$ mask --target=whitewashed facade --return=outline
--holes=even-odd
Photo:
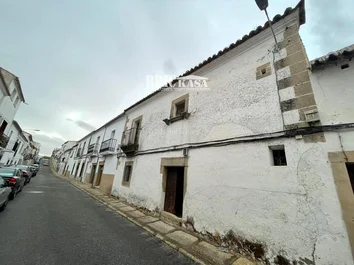
[[[176,215],[183,222],[192,223],[196,231],[222,237],[232,235],[235,241],[247,241],[261,244],[265,248],[266,256],[273,265],[276,255],[281,255],[292,261],[307,261],[314,264],[353,264],[348,228],[345,223],[333,175],[333,167],[329,162],[330,152],[343,152],[340,142],[332,137],[343,129],[338,127],[329,128],[322,126],[327,124],[326,118],[322,121],[319,93],[312,80],[315,74],[309,72],[310,65],[298,32],[299,26],[305,22],[304,3],[302,0],[296,9],[286,11],[282,17],[275,19],[274,27],[279,45],[279,51],[274,50],[274,40],[268,27],[250,33],[246,39],[236,43],[230,48],[186,73],[185,78],[190,75],[208,78],[208,91],[185,90],[157,91],[125,110],[126,122],[121,148],[127,156],[121,156],[113,185],[112,194],[125,198],[128,202],[151,210],[166,211]],[[354,150],[353,131],[342,136],[346,150]],[[338,97],[351,107],[341,111],[352,110],[352,92],[346,86],[344,95]],[[334,72],[328,89],[341,80]],[[350,114],[347,120],[338,118],[339,123],[353,121]],[[312,120],[310,110],[315,115]]]
[[[0,127],[0,136],[4,135],[7,136],[10,132],[10,128],[16,114],[20,106],[21,102],[25,102],[22,91],[20,83],[18,77],[6,70],[0,67]]]
[[[275,47],[271,31],[266,24],[184,74],[184,78],[200,77],[207,78],[207,89],[173,89],[156,91],[130,107],[121,115],[79,141],[72,170],[74,177],[126,200],[130,203],[174,218],[199,232],[208,234],[222,240],[226,237],[235,244],[249,242],[260,245],[264,252],[258,258],[277,265],[277,256],[281,256],[295,264],[338,264],[353,265],[354,176],[351,184],[351,168],[354,163],[354,104],[352,47],[309,63],[299,32],[300,26],[305,23],[305,13],[304,0],[294,9],[287,9],[284,14],[272,20],[278,43]],[[102,152],[102,145],[111,139],[119,140],[121,146],[115,145],[111,152]]]
[[[121,114],[99,128],[78,141],[76,154],[73,165],[73,169],[70,173],[71,177],[75,178],[83,182],[90,183],[94,186],[109,194],[111,193],[113,181],[116,171],[118,159],[117,156],[120,152],[119,145],[121,139],[125,121],[123,113]]]

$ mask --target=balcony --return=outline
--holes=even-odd
[[[5,148],[6,148],[7,145],[9,141],[9,137],[4,134],[1,136],[0,137],[0,147]]]
[[[92,144],[88,146],[88,149],[87,154],[91,155],[91,156],[99,154],[98,153],[98,148],[99,144]]]
[[[111,153],[115,152],[116,145],[117,141],[116,139],[110,138],[110,139],[103,141],[101,145],[100,152],[101,153],[106,152],[104,153],[108,152],[106,153]]]
[[[140,129],[135,128],[131,128],[131,129],[124,131],[123,134],[121,146],[122,151],[128,156],[134,156],[137,151],[139,146],[138,141],[139,143],[139,139]]]

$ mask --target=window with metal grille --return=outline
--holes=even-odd
[[[279,145],[275,146],[269,146],[269,148],[271,152],[272,161],[271,161],[273,166],[286,166],[287,164],[286,156],[285,151],[284,145]]]

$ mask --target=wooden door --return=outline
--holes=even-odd
[[[173,214],[175,214],[176,193],[177,189],[177,171],[172,168],[168,168],[167,170],[166,187],[165,199],[164,210]]]

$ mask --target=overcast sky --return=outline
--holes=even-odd
[[[120,113],[127,107],[152,91],[146,87],[146,75],[180,74],[184,72],[230,44],[265,22],[265,14],[259,11],[254,0],[84,0],[0,0],[0,21],[1,33],[0,66],[19,76],[25,98],[28,104],[21,106],[16,118],[23,129],[40,129],[34,134],[34,139],[42,143],[41,154],[50,154],[54,147],[58,147],[66,140],[77,140]],[[354,43],[353,27],[354,23],[354,0],[306,0],[307,23],[300,30],[310,60]],[[295,6],[299,0],[269,0],[271,17],[284,11],[288,6]]]

